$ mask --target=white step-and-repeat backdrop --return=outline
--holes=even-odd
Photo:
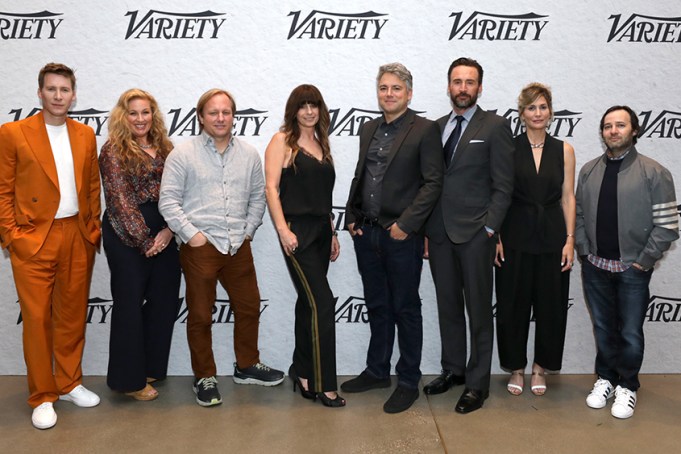
[[[238,108],[233,132],[263,151],[282,121],[285,102],[292,88],[304,82],[319,86],[331,111],[331,142],[337,170],[333,209],[339,226],[343,223],[344,207],[358,152],[358,127],[379,114],[375,91],[375,77],[379,64],[402,61],[414,74],[414,93],[411,107],[434,120],[450,110],[446,87],[448,65],[456,58],[467,55],[480,61],[485,71],[480,105],[509,118],[516,135],[520,130],[515,101],[522,86],[536,80],[553,88],[555,116],[550,133],[575,145],[578,167],[603,152],[597,128],[603,110],[614,104],[628,104],[638,113],[642,127],[638,149],[668,167],[677,178],[677,194],[681,193],[681,83],[681,6],[677,0],[600,2],[577,0],[566,2],[485,0],[355,1],[266,0],[255,2],[214,0],[180,1],[113,0],[109,2],[2,0],[0,4],[0,123],[26,118],[40,108],[36,94],[38,70],[48,61],[62,62],[77,69],[78,99],[70,115],[95,129],[100,147],[107,138],[107,116],[122,91],[135,86],[152,92],[160,103],[173,141],[178,144],[199,132],[194,107],[199,96],[208,88],[223,87],[235,94]],[[261,356],[265,362],[283,370],[289,366],[293,345],[294,292],[279,249],[277,236],[267,215],[254,240],[254,253],[263,302],[260,333]],[[647,347],[643,371],[681,373],[681,284],[677,274],[681,264],[681,250],[674,246],[654,272],[645,330]],[[331,266],[329,281],[336,297],[338,374],[355,374],[363,369],[369,333],[360,280],[349,234],[341,232],[341,258]],[[105,256],[97,256],[90,296],[84,369],[86,374],[105,374],[108,357],[109,324],[112,307]],[[20,314],[7,254],[0,258],[0,374],[24,374]],[[573,273],[563,373],[592,372],[596,349],[577,267]],[[421,286],[425,332],[422,371],[429,374],[439,372],[440,349],[434,288],[426,262]],[[232,316],[226,294],[220,288],[214,319],[214,341],[220,374],[232,374]],[[171,353],[170,374],[191,374],[185,331],[186,311],[184,304],[177,320]],[[494,372],[501,371],[495,358]]]

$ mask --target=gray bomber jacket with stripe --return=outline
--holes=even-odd
[[[653,267],[663,254],[679,236],[678,230],[679,218],[672,175],[667,169],[654,160],[638,153],[634,146],[625,157],[618,174],[617,189],[619,244],[622,261],[628,266],[635,262],[645,269]],[[596,233],[596,225],[599,194],[606,166],[606,154],[586,163],[580,170],[576,195],[576,220],[575,243],[578,255],[597,254]]]

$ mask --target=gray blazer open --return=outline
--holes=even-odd
[[[445,176],[441,195],[426,226],[426,235],[438,242],[444,241],[445,235],[454,243],[463,243],[468,241],[479,231],[486,226],[498,233],[511,201],[514,175],[513,166],[514,143],[508,120],[493,113],[485,111],[478,107],[460,140],[451,163],[445,170]],[[449,118],[449,114],[439,118],[437,122],[442,132]]]
[[[405,115],[404,123],[393,143],[387,161],[387,167],[383,180],[379,223],[386,228],[396,221],[409,233],[420,232],[440,194],[443,178],[443,153],[439,129],[435,122],[416,115],[410,108]],[[360,130],[360,146],[358,162],[351,185],[346,212],[346,225],[354,223],[362,217],[361,205],[362,201],[361,182],[365,172],[366,158],[370,143],[382,119],[378,118],[365,123]]]

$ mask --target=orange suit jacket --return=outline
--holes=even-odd
[[[22,260],[29,259],[37,253],[43,245],[53,222],[60,200],[60,196],[57,172],[42,112],[23,120],[4,124],[0,129],[0,245]],[[73,156],[79,211],[79,227],[85,240],[98,247],[101,235],[101,216],[100,184],[95,135],[92,128],[67,118],[66,123]]]

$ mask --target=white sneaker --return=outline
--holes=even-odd
[[[59,397],[60,400],[69,401],[80,407],[92,407],[97,406],[100,402],[99,396],[94,393],[81,385],[77,385],[72,391],[67,394],[61,395]]]
[[[600,378],[595,382],[592,390],[586,399],[586,403],[590,408],[599,409],[605,407],[607,401],[613,394],[613,387],[611,383],[607,380]]]
[[[622,419],[626,419],[633,416],[635,407],[637,400],[637,395],[636,391],[629,390],[618,385],[615,390],[615,400],[612,406],[611,411],[612,416]]]
[[[53,402],[45,402],[33,409],[32,418],[32,424],[38,429],[48,429],[52,427],[56,424],[57,420],[57,415],[53,408]]]

